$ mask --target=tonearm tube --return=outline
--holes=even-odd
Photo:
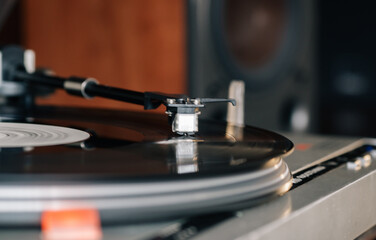
[[[181,135],[191,135],[198,131],[198,115],[200,115],[200,109],[204,107],[206,103],[225,102],[229,102],[235,105],[236,103],[234,99],[216,98],[190,98],[184,95],[172,94],[167,94],[156,92],[140,92],[103,85],[93,78],[71,77],[66,78],[62,77],[49,75],[42,72],[35,71],[35,55],[33,51],[24,49],[17,46],[7,46],[0,49],[0,95],[11,96],[25,94],[29,85],[38,85],[45,86],[56,89],[63,89],[69,94],[79,96],[87,99],[95,97],[100,97],[127,102],[144,106],[144,110],[155,109],[161,105],[165,105],[170,124],[172,125],[172,131]]]

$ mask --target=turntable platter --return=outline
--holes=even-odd
[[[199,134],[192,136],[179,136],[172,134],[164,115],[149,113],[108,110],[46,107],[39,107],[30,113],[1,113],[5,117],[14,121],[25,121],[32,118],[34,126],[47,124],[89,133],[91,137],[78,143],[76,139],[64,145],[36,146],[32,149],[21,146],[2,148],[0,154],[0,203],[0,224],[37,224],[41,212],[50,209],[63,209],[94,205],[100,212],[102,221],[139,221],[161,219],[216,210],[221,211],[233,208],[243,201],[248,205],[265,198],[285,193],[291,187],[291,175],[286,164],[282,161],[282,157],[291,152],[293,148],[291,141],[275,133],[251,127],[238,127],[215,121],[201,121]]]

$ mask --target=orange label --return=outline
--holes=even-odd
[[[91,209],[72,209],[70,210],[51,210],[43,212],[41,220],[42,234],[43,240],[60,240],[64,239],[68,240],[72,239],[81,240],[99,240],[102,238],[102,234],[99,214],[97,210]]]

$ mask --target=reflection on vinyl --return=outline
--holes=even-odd
[[[21,121],[34,118],[33,124],[15,124],[15,126],[42,126],[38,129],[50,128],[44,124],[59,126],[50,129],[56,130],[67,129],[81,134],[81,139],[76,138],[61,145],[39,146],[25,152],[25,146],[3,147],[0,153],[0,202],[0,224],[37,224],[41,212],[50,209],[63,209],[88,206],[98,208],[103,221],[120,221],[129,222],[162,219],[212,211],[226,211],[245,205],[286,192],[291,187],[291,173],[282,158],[293,150],[293,145],[289,140],[275,133],[251,127],[238,127],[215,121],[201,121],[199,133],[194,136],[178,136],[171,132],[166,116],[150,113],[108,110],[42,107],[28,114],[14,112],[10,114],[2,113],[6,118]]]

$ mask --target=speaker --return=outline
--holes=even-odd
[[[229,84],[232,79],[243,80],[246,86],[245,101],[245,123],[274,130],[313,131],[316,127],[316,114],[315,98],[316,94],[315,39],[314,1],[284,0],[188,0],[188,74],[190,95],[196,97],[226,97]],[[225,119],[226,107],[219,104],[215,106],[210,106],[205,112],[207,118]]]

